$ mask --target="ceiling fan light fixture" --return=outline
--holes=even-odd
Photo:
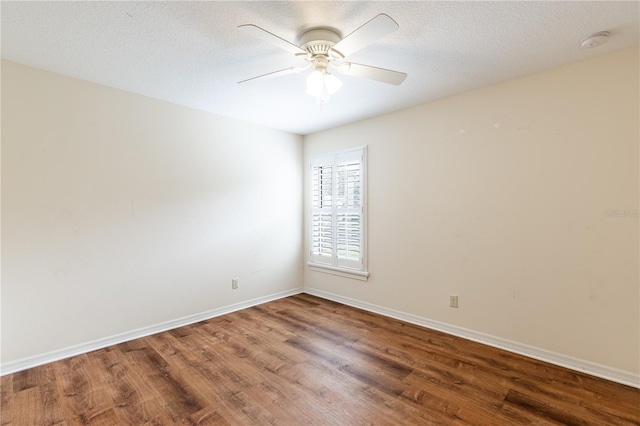
[[[335,94],[342,86],[342,82],[335,76],[325,70],[320,70],[316,69],[311,73],[307,79],[307,86],[306,93],[316,99],[317,103],[327,103],[329,100],[331,95]]]

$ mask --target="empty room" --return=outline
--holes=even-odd
[[[145,1],[1,1],[1,150],[0,425],[513,425],[640,425],[640,4],[636,1],[461,2],[455,1]]]

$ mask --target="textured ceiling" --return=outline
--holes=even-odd
[[[15,2],[1,1],[2,57],[8,60],[187,106],[295,133],[306,134],[423,103],[473,89],[632,46],[639,43],[639,2],[629,2],[430,2],[291,1],[281,2]],[[236,29],[240,24],[255,24],[296,44],[300,33],[309,28],[321,26],[333,27],[345,36],[379,13],[386,13],[399,23],[401,29],[348,57],[350,61],[406,72],[408,77],[401,87],[339,75],[344,84],[342,89],[320,108],[304,91],[307,72],[241,85],[237,81],[300,64],[291,54],[249,36]],[[598,48],[586,50],[580,47],[580,40],[597,31],[611,31],[609,41]]]

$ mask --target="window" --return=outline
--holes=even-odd
[[[311,198],[310,231],[310,254],[309,265],[315,270],[365,280],[368,276],[366,258],[366,146],[316,156],[311,159],[310,166]]]

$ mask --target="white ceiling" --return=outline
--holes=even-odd
[[[1,1],[2,58],[16,62],[183,105],[299,134],[306,134],[442,98],[447,96],[639,44],[639,2],[559,2],[472,2],[401,1],[379,2],[366,1],[200,2],[17,2]],[[345,85],[322,109],[305,92],[306,72],[239,86],[237,81],[300,64],[291,54],[241,32],[235,27],[248,23],[255,24],[296,44],[299,34],[312,27],[329,26],[346,35],[379,13],[386,13],[399,23],[401,29],[348,57],[350,61],[406,72],[408,77],[401,87],[339,75]],[[586,51],[580,47],[580,40],[597,31],[611,31],[607,44]]]

